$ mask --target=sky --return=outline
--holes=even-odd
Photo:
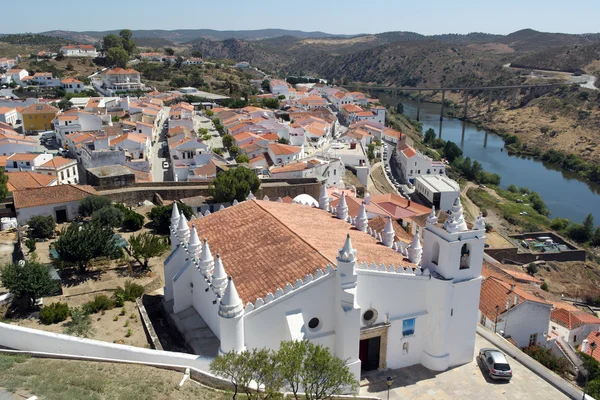
[[[245,30],[275,28],[309,31],[320,31],[337,34],[376,33],[390,31],[410,31],[427,34],[482,32],[500,34],[506,34],[525,28],[548,32],[586,33],[599,32],[600,0],[583,0],[571,3],[557,0],[507,0],[497,1],[475,0],[430,0],[426,1],[386,0],[369,1],[359,0],[303,0],[294,4],[278,0],[237,0],[215,1],[179,0],[174,3],[163,0],[128,0],[117,2],[92,1],[56,0],[27,0],[27,8],[35,11],[22,18],[3,18],[0,24],[0,33],[44,32],[49,30],[98,31],[127,28],[132,29],[192,29]],[[569,3],[577,6],[569,8]]]

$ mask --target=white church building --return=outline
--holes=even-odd
[[[391,219],[381,233],[368,228],[364,203],[356,218],[349,217],[344,196],[336,208],[331,207],[324,186],[317,207],[256,199],[251,193],[248,200],[189,222],[173,207],[171,231],[172,252],[165,262],[165,301],[173,306],[173,313],[194,310],[219,340],[221,353],[257,348],[277,349],[281,341],[306,339],[328,347],[338,358],[344,359],[358,380],[364,371],[421,365],[438,372],[473,360],[485,239],[485,223],[481,216],[471,225],[465,222],[459,198],[454,202],[450,217],[441,225],[433,212],[427,221],[421,245],[418,233],[406,249],[395,242]]]

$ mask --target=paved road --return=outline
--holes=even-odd
[[[163,169],[162,163],[167,159],[162,156],[162,143],[166,138],[167,129],[163,128],[164,122],[168,119],[170,107],[163,107],[163,117],[162,117],[158,128],[159,132],[156,140],[151,152],[151,173],[153,182],[162,182],[168,180],[168,176],[169,171]]]
[[[376,372],[371,378],[372,385],[361,387],[360,394],[379,397],[383,399],[387,399],[387,385],[385,381],[387,376],[393,376],[394,382],[390,391],[389,400],[400,400],[418,399],[445,400],[455,399],[468,400],[514,400],[537,399],[552,400],[567,399],[568,397],[514,359],[509,358],[509,362],[513,371],[513,378],[509,383],[491,381],[484,374],[482,368],[476,360],[464,365],[442,372],[435,372],[418,365],[396,370]],[[477,334],[476,338],[475,355],[482,348],[496,348],[489,342]]]

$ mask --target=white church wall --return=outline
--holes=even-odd
[[[244,316],[246,345],[247,348],[266,348],[278,349],[280,341],[291,340],[286,315],[290,313],[301,312],[305,324],[301,330],[303,338],[328,347],[333,351],[335,350],[334,331],[335,320],[333,298],[335,278],[333,273],[319,281],[286,294],[281,300],[276,300],[261,307]],[[308,322],[315,317],[319,319],[320,325],[314,330],[308,329]]]
[[[179,271],[184,264],[187,256],[186,252],[183,246],[178,246],[176,250],[169,255],[164,264],[165,268],[165,282],[164,293],[165,301],[169,301],[173,300],[174,295],[172,281],[174,277]]]
[[[449,363],[450,366],[460,365],[472,361],[474,349],[479,303],[479,298],[481,283],[481,278],[474,278],[476,279],[453,284],[452,301],[450,308],[447,312],[451,314],[449,329],[448,335],[451,339],[449,343],[450,354]]]
[[[176,313],[183,311],[192,306],[192,300],[193,288],[190,284],[192,281],[192,274],[196,268],[191,260],[184,264],[180,270],[176,274],[172,282],[173,292],[178,294],[174,297],[173,312]]]
[[[367,310],[372,309],[377,311],[377,319],[372,325],[385,323],[389,321],[391,325],[388,332],[387,351],[387,368],[399,368],[420,363],[424,340],[427,336],[428,316],[425,302],[416,300],[424,297],[431,278],[418,276],[414,277],[392,273],[373,271],[367,271],[358,269],[357,301],[361,309],[361,327],[366,327],[362,316]],[[414,334],[403,337],[403,321],[415,317],[415,329]],[[405,343],[409,344],[403,348]]]
[[[219,303],[212,303],[218,298],[212,287],[209,288],[209,284],[200,271],[196,270],[192,275],[193,290],[192,301],[193,306],[215,335],[220,338],[220,329],[218,311],[219,307]]]
[[[449,365],[449,353],[450,349],[449,344],[452,339],[448,333],[451,316],[448,305],[452,304],[452,281],[432,278],[427,291],[421,295],[421,298],[425,297],[426,306],[429,313],[429,325],[427,329],[428,338],[425,344],[424,342],[421,363],[427,368],[436,371],[441,371],[447,369]]]

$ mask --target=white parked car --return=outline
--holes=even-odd
[[[163,165],[162,163],[164,169],[168,169],[169,167],[169,163],[167,161],[163,161]]]

